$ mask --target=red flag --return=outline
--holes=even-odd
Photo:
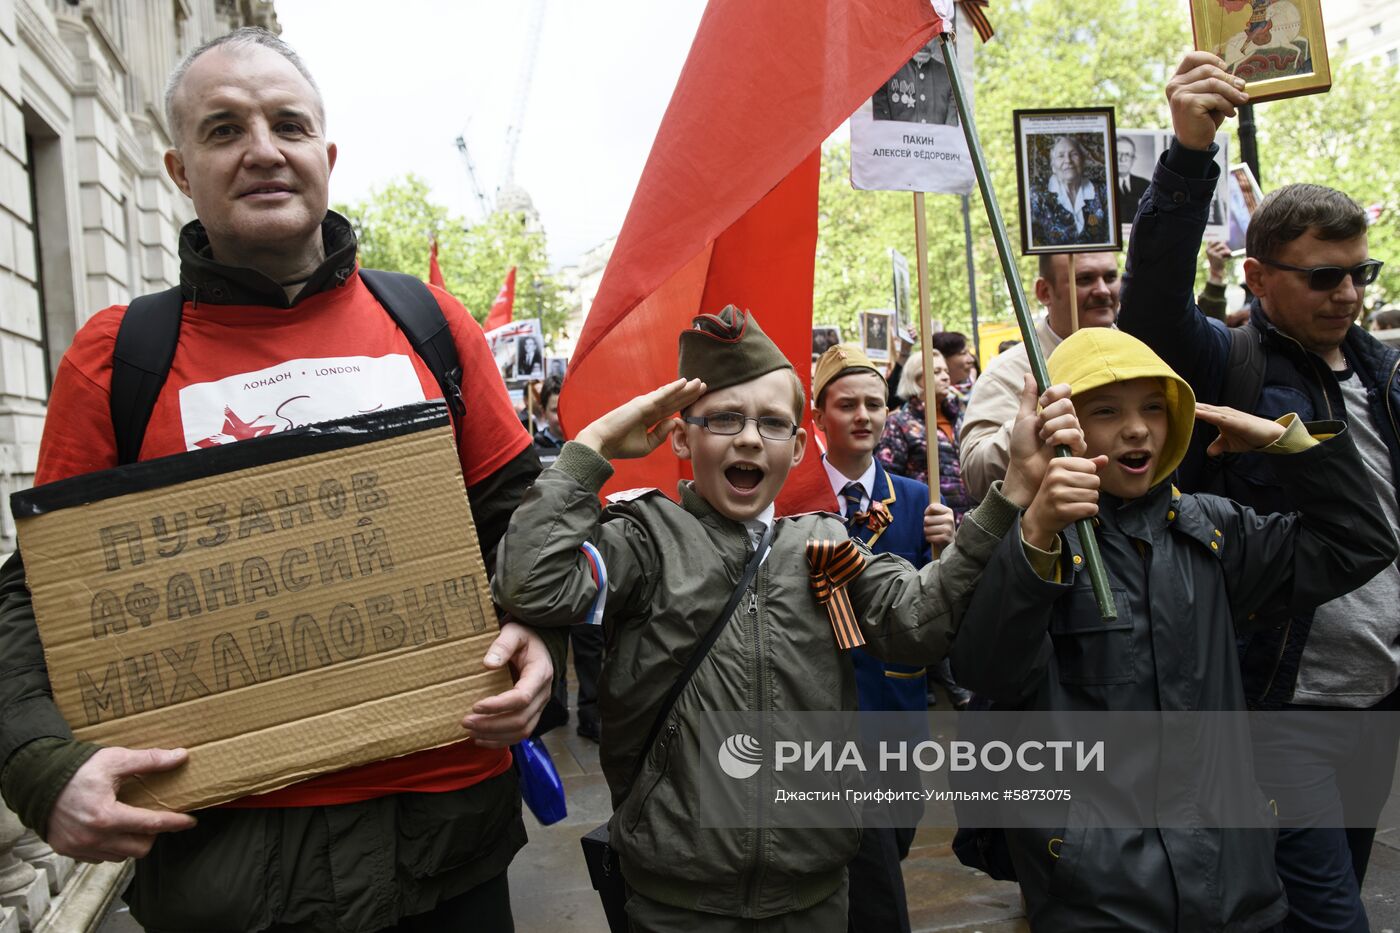
[[[483,327],[486,331],[511,323],[512,319],[517,268],[513,265],[509,270],[501,289],[493,303]]]
[[[429,273],[428,280],[430,284],[446,291],[445,283],[442,274],[438,261],[438,244],[435,238],[432,238],[430,248]]]
[[[751,311],[810,386],[812,306],[820,145],[870,94],[944,26],[926,0],[710,0],[572,358],[559,409],[570,434],[639,393],[673,380],[677,375],[678,335],[696,313],[715,312],[729,302]],[[790,476],[778,503],[780,513],[836,506],[814,444]],[[652,485],[673,496],[684,466],[664,447],[643,460],[619,461],[610,489]]]

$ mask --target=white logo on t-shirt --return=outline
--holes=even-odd
[[[402,353],[375,358],[362,356],[291,360],[253,372],[234,375],[212,382],[190,384],[178,391],[184,440],[188,450],[224,444],[317,423],[426,400],[421,383],[410,359]]]

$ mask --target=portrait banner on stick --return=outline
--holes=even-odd
[[[855,189],[910,191],[969,195],[976,181],[943,57],[941,42],[936,36],[887,80],[850,118],[851,146],[851,182]],[[959,42],[965,83],[972,84],[970,43]],[[933,6],[946,21],[953,21],[952,0],[938,0]]]

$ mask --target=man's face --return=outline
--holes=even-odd
[[[886,405],[887,388],[883,379],[871,371],[861,371],[844,376],[828,384],[825,389],[822,407],[815,412],[815,423],[827,436],[828,450],[844,456],[854,456],[873,453],[881,438],[887,414]]]
[[[1155,378],[1141,378],[1099,387],[1074,396],[1073,401],[1086,441],[1086,457],[1106,456],[1110,462],[1099,471],[1102,490],[1125,500],[1141,497],[1149,490],[1159,456],[1168,437],[1169,425],[1167,399],[1160,380]]]
[[[328,207],[328,179],[336,157],[335,146],[325,142],[321,104],[315,91],[290,62],[268,48],[255,47],[215,48],[196,59],[184,76],[173,101],[179,127],[177,147],[166,153],[166,169],[180,190],[192,199],[198,217],[208,232],[216,258],[227,264],[248,256],[278,251],[295,255],[310,248],[319,250],[320,226]]]
[[[1065,180],[1078,179],[1082,171],[1082,161],[1078,148],[1066,138],[1060,138],[1053,146],[1051,152],[1051,168],[1057,176]]]
[[[1130,173],[1135,160],[1135,144],[1127,138],[1119,137],[1117,141],[1117,163],[1119,175],[1124,178]]]
[[[563,438],[562,426],[559,419],[558,408],[559,395],[557,393],[550,396],[545,408],[545,417],[550,433],[556,438]]]
[[[1348,275],[1331,291],[1316,291],[1309,288],[1307,275],[1266,265],[1251,257],[1244,264],[1246,282],[1261,304],[1270,321],[1284,333],[1311,351],[1326,354],[1339,347],[1351,325],[1361,313],[1365,287],[1356,287]],[[1278,262],[1299,267],[1334,266],[1351,268],[1368,258],[1368,242],[1365,234],[1349,240],[1321,240],[1310,231],[1285,245],[1271,258]]]
[[[741,522],[758,517],[775,499],[792,467],[802,458],[807,433],[800,428],[794,438],[778,441],[761,437],[754,422],[748,420],[738,435],[716,435],[701,425],[684,424],[671,435],[673,450],[679,458],[691,461],[697,493],[726,518]],[[687,410],[690,416],[704,416],[723,411],[738,412],[748,417],[775,416],[791,421],[796,417],[793,376],[788,370],[778,370],[744,383],[706,393]]]
[[[1116,253],[1086,253],[1076,255],[1076,283],[1079,323],[1080,327],[1104,327],[1112,325],[1117,317],[1121,284],[1119,276]],[[1068,256],[1056,254],[1053,258],[1053,278],[1038,278],[1036,284],[1036,296],[1048,310],[1048,321],[1052,330],[1063,338],[1071,333],[1070,287],[1068,281]]]

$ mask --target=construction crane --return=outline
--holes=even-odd
[[[506,129],[499,181],[495,189],[495,195],[514,185],[514,169],[522,130],[532,85],[547,0],[532,0],[525,33],[525,43],[517,81],[517,92],[511,117]],[[484,216],[489,216],[495,208],[495,197],[487,197],[480,182],[464,133],[455,139],[456,146],[462,157],[478,204]]]
[[[480,185],[474,163],[469,151],[464,132],[455,139],[456,146],[464,161],[469,179],[477,202],[481,209],[483,218],[489,216],[492,211],[491,204]]]
[[[513,185],[515,161],[533,79],[547,0],[532,0],[526,34],[525,51],[522,59],[517,85],[518,89],[512,118],[506,132],[500,189]]]

